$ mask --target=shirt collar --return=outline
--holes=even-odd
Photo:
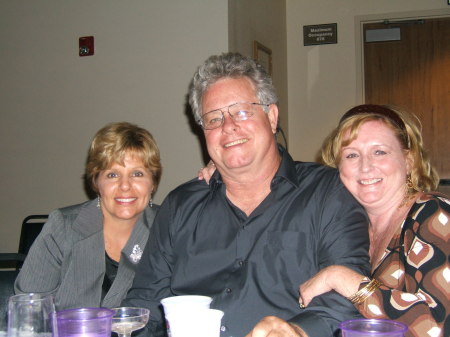
[[[278,144],[278,148],[282,159],[279,168],[276,173],[275,176],[272,180],[272,185],[276,184],[282,179],[287,181],[296,187],[300,186],[299,185],[298,176],[295,163],[290,155],[282,145]]]
[[[296,187],[298,187],[299,184],[296,171],[295,163],[291,156],[282,145],[278,144],[278,148],[281,158],[281,162],[279,167],[272,181],[271,185],[278,183],[281,179],[286,180],[290,183]],[[211,177],[209,185],[212,190],[217,188],[224,183],[217,169]]]

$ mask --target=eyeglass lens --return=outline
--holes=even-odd
[[[201,121],[202,125],[204,129],[212,129],[220,127],[223,123],[225,110],[226,110],[234,121],[242,121],[246,120],[254,114],[255,105],[264,105],[257,103],[249,103],[245,102],[243,103],[236,103],[226,107],[208,112],[202,116]]]

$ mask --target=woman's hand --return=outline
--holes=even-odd
[[[328,275],[332,273],[331,267],[326,267],[328,268],[323,269],[311,278],[299,286],[299,303],[301,308],[305,307],[310,303],[313,298],[329,291],[333,290],[329,284],[328,284],[327,280],[330,276]]]
[[[206,183],[209,184],[209,181],[214,172],[215,172],[216,168],[215,163],[210,160],[206,167],[201,168],[198,172],[198,179],[201,180],[205,180]]]
[[[329,291],[334,290],[344,297],[348,297],[357,292],[360,284],[364,277],[364,276],[350,269],[350,268],[338,265],[334,265],[325,268],[320,271],[310,279],[299,286],[299,291],[300,295],[299,299],[299,303],[302,308],[307,306],[313,298]]]

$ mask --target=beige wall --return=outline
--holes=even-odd
[[[161,185],[155,199],[159,204],[170,189],[195,175],[202,162],[198,139],[191,131],[185,113],[185,97],[190,78],[195,69],[207,56],[230,49],[251,55],[251,41],[256,39],[273,50],[274,82],[279,91],[282,125],[289,134],[289,149],[295,159],[313,160],[322,140],[336,122],[344,109],[361,101],[360,75],[357,54],[357,21],[361,18],[407,16],[411,13],[450,13],[445,0],[318,0],[312,1],[290,0],[138,0],[131,2],[118,0],[74,1],[46,0],[34,1],[0,1],[0,144],[2,192],[0,198],[0,253],[17,249],[21,221],[26,215],[49,212],[55,208],[83,201],[86,197],[81,179],[88,145],[93,134],[107,122],[125,120],[137,123],[151,130],[161,148],[164,170]],[[338,45],[303,46],[302,25],[329,23],[338,23]],[[95,56],[80,58],[77,54],[78,37],[94,34],[96,45]]]
[[[280,124],[287,137],[288,131],[288,115],[287,66],[286,61],[287,57],[286,34],[286,0],[229,0],[229,45],[230,51],[236,51],[253,57],[253,41],[255,40],[272,50],[272,76],[274,85],[276,86],[279,98],[279,114]],[[283,144],[283,139],[279,137],[279,141]]]
[[[2,191],[0,198],[0,253],[17,250],[21,220],[29,214],[46,213],[58,207],[84,201],[86,196],[83,190],[82,176],[88,145],[94,133],[107,122],[127,120],[148,128],[154,135],[161,149],[164,169],[162,181],[155,201],[159,203],[169,190],[195,176],[199,168],[203,164],[197,137],[191,132],[185,112],[185,98],[190,78],[198,65],[209,55],[228,50],[228,3],[222,0],[207,1],[201,0],[146,0],[124,1],[117,0],[75,1],[45,0],[35,1],[0,1],[0,153],[1,159],[0,172]],[[95,35],[95,56],[79,58],[78,53],[78,37]]]
[[[289,125],[289,149],[294,159],[310,161],[314,160],[324,138],[330,132],[346,109],[362,102],[360,55],[357,58],[357,42],[360,37],[356,33],[359,25],[355,24],[361,19],[405,18],[423,15],[428,16],[450,14],[450,7],[445,0],[379,0],[375,1],[365,0],[318,0],[312,1],[286,0],[287,24],[287,49]],[[338,37],[338,44],[312,46],[303,46],[303,25],[337,23]]]

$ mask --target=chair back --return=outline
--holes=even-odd
[[[0,270],[0,332],[4,327],[6,332],[7,318],[7,311],[8,305],[7,307],[8,300],[10,296],[14,295],[14,283],[16,278],[19,271],[17,270]]]
[[[41,231],[44,225],[48,218],[48,215],[30,215],[23,220],[19,242],[19,247],[18,252],[0,253],[0,269],[8,269],[15,268],[16,270],[20,269],[28,253],[30,248],[34,241]]]
[[[44,225],[48,218],[48,215],[30,215],[25,218],[22,223],[18,253],[26,255],[27,254],[32,244],[41,231]]]

